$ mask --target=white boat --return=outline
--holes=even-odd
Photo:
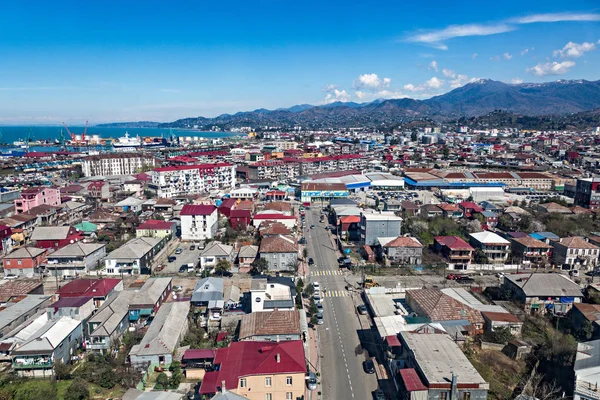
[[[129,132],[126,132],[124,137],[120,137],[117,141],[113,143],[113,147],[116,149],[129,149],[138,148],[142,146],[141,141],[139,137],[138,136],[134,137],[130,137],[128,133]]]
[[[28,144],[24,141],[21,138],[20,140],[13,142],[13,146],[20,147],[18,148],[24,149],[28,148]]]

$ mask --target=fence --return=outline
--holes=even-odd
[[[517,264],[468,264],[466,270],[460,268],[456,270],[467,271],[501,271],[516,270],[523,267]],[[448,264],[448,270],[455,270],[456,264]],[[461,266],[464,264],[460,264]]]

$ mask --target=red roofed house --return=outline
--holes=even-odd
[[[76,242],[83,240],[84,237],[82,232],[75,228],[70,226],[52,227],[42,227],[38,226],[34,230],[30,239],[31,241],[36,243],[35,246],[47,249],[53,248],[55,250]]]
[[[454,265],[454,269],[467,269],[468,264],[472,263],[474,248],[458,236],[436,236],[434,239],[434,250],[441,253],[450,263]]]
[[[251,400],[280,399],[295,399],[302,398],[305,394],[305,377],[306,369],[303,342],[299,340],[294,341],[274,342],[266,342],[244,341],[231,343],[229,347],[217,349],[214,361],[217,370],[206,373],[200,387],[199,394],[208,396],[208,398],[217,393],[225,390],[245,397]]]
[[[339,219],[341,228],[340,233],[341,231],[341,237],[345,238],[348,240],[360,240],[359,222],[360,224],[360,216],[348,215],[350,216],[344,216]]]
[[[273,190],[272,191],[268,191],[265,195],[265,199],[268,201],[280,200],[284,200],[286,196],[286,192],[283,191]]]
[[[0,225],[0,254],[5,254],[9,253],[12,249],[12,241],[13,243],[11,236],[13,233],[11,227],[4,225]]]
[[[400,236],[396,238],[378,238],[383,254],[379,254],[379,256],[384,254],[389,261],[394,263],[414,265],[417,264],[421,264],[422,258],[423,245],[414,237],[408,237]]]
[[[159,238],[170,237],[174,237],[176,232],[176,223],[167,221],[155,220],[148,220],[137,227],[136,232],[136,237],[154,237]]]
[[[60,192],[59,189],[47,187],[34,187],[21,190],[21,196],[22,197],[14,200],[15,208],[15,212],[18,214],[25,212],[34,207],[45,204],[48,205],[57,206],[61,204]]]
[[[471,202],[465,201],[467,202],[463,202],[459,203],[459,207],[463,210],[465,217],[469,218],[475,213],[479,213],[483,211],[483,210],[480,206],[473,202]]]
[[[96,199],[103,200],[107,200],[111,198],[111,194],[108,182],[102,181],[94,181],[89,184],[87,188],[89,197]]]
[[[218,208],[218,212],[223,215],[227,217],[229,217],[232,210],[235,208],[237,201],[236,199],[225,199]]]
[[[96,307],[100,307],[111,293],[118,292],[123,290],[123,283],[121,279],[111,278],[104,279],[77,279],[70,282],[58,289],[56,293],[60,298],[81,297],[93,297]]]
[[[251,214],[250,210],[243,210],[233,209],[230,213],[229,218],[229,222],[232,229],[237,230],[245,230],[247,226],[251,225]]]
[[[184,205],[180,213],[181,225],[181,239],[184,241],[190,241],[210,239],[214,238],[218,228],[218,217],[217,208],[213,205]]]
[[[48,250],[34,247],[22,247],[5,256],[2,259],[5,275],[11,275],[32,277],[36,274],[36,270],[46,259],[47,251]]]

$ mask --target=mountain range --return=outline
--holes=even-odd
[[[197,117],[184,118],[170,123],[156,124],[161,128],[189,128],[208,129],[217,126],[225,130],[244,126],[257,127],[263,126],[316,128],[372,127],[391,126],[421,118],[429,118],[445,120],[484,115],[496,110],[502,110],[517,114],[530,116],[551,115],[561,116],[600,108],[600,81],[572,80],[560,80],[555,82],[510,84],[487,79],[481,79],[441,95],[424,100],[417,100],[408,98],[384,100],[380,99],[366,103],[338,102],[316,106],[305,104],[274,110],[261,109],[233,114],[224,114],[213,118]]]

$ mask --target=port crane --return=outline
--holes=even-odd
[[[73,142],[79,142],[76,138],[75,134],[72,133],[64,122],[62,122],[62,123],[70,137]],[[88,122],[86,119],[86,122],[84,130],[81,137],[81,142],[85,142],[86,140],[85,136],[86,136],[88,126]]]

